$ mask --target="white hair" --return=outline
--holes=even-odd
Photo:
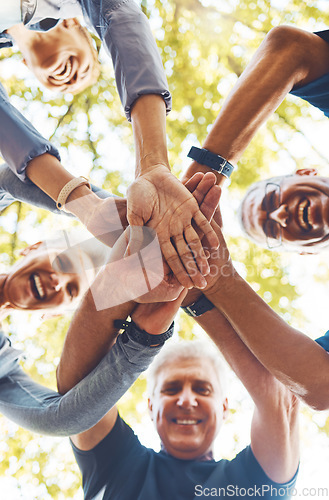
[[[164,366],[168,363],[172,363],[173,360],[200,359],[206,358],[210,361],[209,366],[209,371],[215,372],[219,381],[223,396],[225,396],[226,386],[226,366],[221,354],[214,344],[204,340],[189,341],[182,340],[178,341],[169,341],[156,357],[150,366],[147,373],[147,379],[148,393],[150,397],[154,394],[158,376]]]

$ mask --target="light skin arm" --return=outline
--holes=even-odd
[[[209,281],[209,287],[204,293],[228,320],[240,338],[267,370],[303,401],[310,406],[318,410],[329,409],[329,356],[319,345],[301,332],[293,328],[280,318],[253,290],[236,272],[230,260],[226,245],[219,228],[217,228],[217,233],[220,239],[222,249],[217,262],[218,273],[216,277]]]
[[[217,346],[232,369],[244,385],[255,403],[255,407],[251,430],[251,447],[256,458],[267,475],[274,481],[281,483],[291,480],[297,469],[299,460],[298,406],[298,401],[257,359],[241,340],[230,324],[217,308],[213,309],[196,318],[196,322],[204,329]],[[183,304],[188,305],[196,301],[201,292],[190,291]]]
[[[217,239],[209,223],[200,210],[195,200],[184,186],[171,174],[167,154],[165,120],[165,104],[161,97],[154,95],[147,95],[139,98],[133,108],[131,116],[135,140],[136,154],[136,170],[137,180],[128,188],[127,203],[127,216],[129,224],[133,226],[147,225],[156,231],[164,258],[181,284],[186,287],[198,286],[203,288],[206,284],[203,276],[207,274],[209,270],[208,266],[197,231],[192,227],[192,222],[203,234],[207,234],[211,245],[217,247]],[[191,252],[195,252],[196,258],[196,263]]]
[[[329,44],[316,35],[290,26],[280,26],[270,31],[254,55],[251,61],[235,85],[225,102],[213,126],[204,143],[203,147],[214,153],[221,155],[234,164],[239,160],[249,143],[260,127],[269,117],[281,103],[294,86],[302,86],[320,77],[329,71]],[[188,169],[184,177],[192,175],[197,171],[209,171],[208,167],[193,162]],[[226,178],[217,173],[219,185],[223,184]]]

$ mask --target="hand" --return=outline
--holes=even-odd
[[[207,292],[207,297],[211,293],[215,293],[218,286],[221,286],[223,279],[230,277],[236,274],[236,271],[234,267],[224,238],[221,229],[213,219],[211,223],[214,229],[219,240],[219,247],[215,250],[208,249],[208,253],[209,257],[208,260],[210,268],[210,272],[206,278],[207,282],[207,285],[203,291],[203,292]]]
[[[217,238],[207,219],[202,213],[194,197],[168,170],[165,166],[159,165],[150,172],[139,177],[128,189],[128,211],[127,216],[129,224],[137,226],[146,225],[156,231],[164,258],[181,284],[189,289],[193,286],[202,287],[207,286],[204,277],[210,270],[199,238],[192,226],[193,221],[205,236],[206,235],[211,248],[216,248],[218,244]]]
[[[205,173],[201,171],[195,173],[191,176],[186,171],[181,180],[181,181],[190,191],[189,186],[191,180],[198,176],[202,175],[206,179],[209,175],[214,179],[214,183],[216,183],[217,179],[216,175],[213,172],[209,171]],[[219,199],[216,205],[215,210],[207,214],[203,209],[202,212],[207,218],[210,222],[214,217],[215,222],[222,228],[223,226],[222,217],[219,204]],[[216,184],[213,189],[217,189],[219,194],[221,191],[220,185]],[[194,192],[193,194],[198,202],[200,207],[200,202],[198,198]]]
[[[164,333],[170,326],[188,290],[184,289],[175,301],[161,303],[147,304],[139,304],[132,314],[132,318],[138,327],[151,334],[157,334]]]
[[[117,198],[111,197],[104,199],[98,198],[93,192],[85,196],[75,199],[65,204],[65,209],[78,216],[79,220],[84,224],[88,231],[94,235],[98,239],[108,246],[112,247],[128,225],[126,214],[127,210],[127,200],[124,198]]]

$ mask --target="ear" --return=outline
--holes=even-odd
[[[294,173],[297,175],[303,176],[304,175],[310,176],[314,176],[318,175],[318,171],[316,169],[312,168],[307,168],[303,169],[299,169]]]
[[[149,397],[148,399],[148,407],[151,419],[152,421],[153,419],[153,406],[151,401]]]
[[[228,400],[229,399],[225,398],[222,403],[223,407],[223,420],[224,420],[228,417],[229,409]]]
[[[23,249],[19,252],[19,255],[26,256],[33,250],[35,250],[39,248],[42,243],[40,240],[39,242],[38,242]]]
[[[80,26],[80,25],[79,21],[75,18],[70,18],[62,21],[62,26],[68,29],[74,28],[75,27]]]

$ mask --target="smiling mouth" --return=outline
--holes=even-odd
[[[34,296],[37,300],[44,300],[46,296],[45,290],[38,274],[34,273],[30,276],[30,279],[31,289]]]
[[[312,219],[310,203],[308,199],[304,200],[298,205],[297,210],[297,216],[298,222],[301,228],[306,231],[312,229],[313,220]]]
[[[202,420],[190,419],[173,419],[173,422],[179,425],[196,425],[200,423],[201,421]]]
[[[53,80],[60,82],[66,82],[69,78],[71,74],[73,65],[72,61],[72,57],[68,58],[63,66],[60,66],[58,70],[57,70],[52,74],[50,78]]]

